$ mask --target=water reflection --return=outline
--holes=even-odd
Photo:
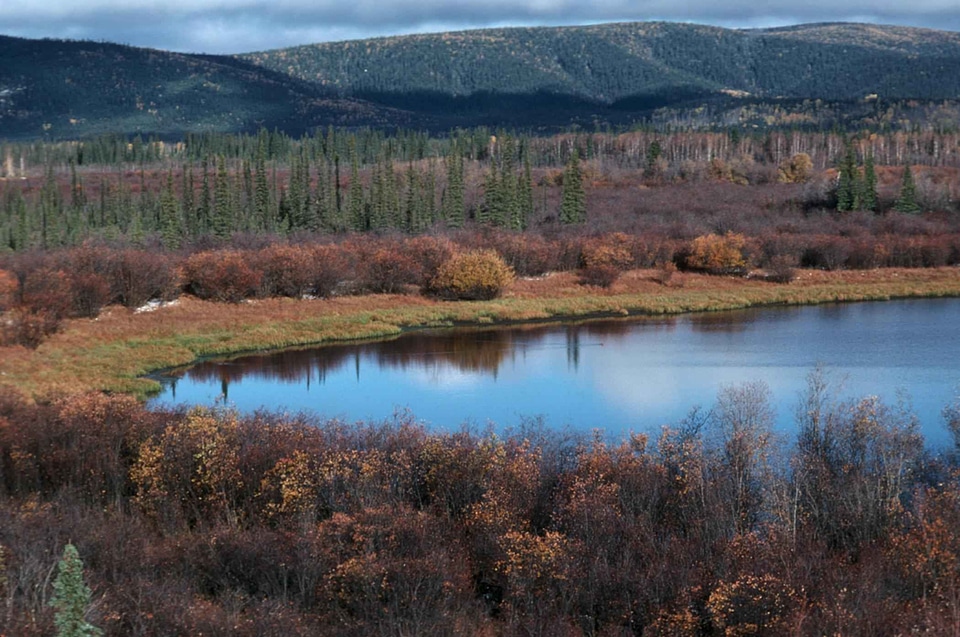
[[[496,376],[505,361],[515,362],[525,357],[528,351],[546,346],[545,342],[560,329],[565,337],[566,356],[569,367],[576,369],[582,346],[596,346],[598,340],[614,345],[626,338],[637,325],[636,321],[619,320],[568,325],[541,325],[509,328],[434,330],[413,332],[394,339],[360,344],[336,344],[324,347],[245,356],[234,359],[204,361],[190,368],[185,374],[189,380],[203,383],[220,382],[222,396],[229,396],[229,383],[252,377],[288,383],[323,383],[330,372],[339,372],[352,361],[356,378],[360,380],[363,363],[403,370],[415,368],[424,370],[450,366],[461,372],[472,372]],[[649,328],[671,330],[675,325],[675,320],[646,322]],[[182,373],[177,371],[167,376],[171,389],[175,392],[176,380]]]
[[[484,423],[488,418],[507,428],[523,418],[542,415],[551,426],[600,427],[610,431],[643,430],[678,421],[695,405],[711,406],[721,385],[762,379],[773,389],[780,427],[790,428],[797,398],[810,368],[823,363],[845,378],[848,396],[877,394],[894,403],[898,389],[908,391],[929,437],[941,436],[940,410],[951,400],[960,380],[960,300],[937,300],[754,310],[665,318],[528,326],[506,329],[463,329],[414,332],[388,341],[333,346],[207,362],[167,376],[162,401],[192,404],[222,400],[248,411],[264,406],[303,409],[351,419],[388,417],[397,407],[408,407],[418,416],[439,427],[455,427],[465,421]]]

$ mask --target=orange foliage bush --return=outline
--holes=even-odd
[[[451,299],[482,300],[496,298],[509,283],[513,281],[514,273],[494,251],[478,250],[455,255],[441,266],[437,274],[429,283],[428,291],[442,298]]]
[[[615,233],[587,241],[583,248],[582,257],[585,268],[601,266],[622,271],[632,268],[635,261],[631,247],[633,242],[629,236],[623,233]]]
[[[245,253],[231,250],[196,253],[189,258],[182,264],[182,275],[185,289],[199,298],[230,302],[238,302],[255,294],[261,283],[262,275],[247,264]]]
[[[728,637],[781,633],[786,627],[784,620],[794,601],[794,591],[776,576],[768,574],[759,576],[745,575],[732,582],[721,582],[711,594],[707,603],[707,609],[715,625]]]
[[[713,274],[722,274],[743,273],[747,267],[747,261],[744,254],[746,239],[742,234],[728,233],[722,236],[713,234],[699,236],[692,241],[685,256],[684,264],[688,269],[704,271]]]
[[[13,274],[0,269],[0,313],[10,308],[14,303],[17,287],[17,282]]]

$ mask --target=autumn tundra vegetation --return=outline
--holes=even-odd
[[[654,433],[621,439],[556,432],[532,420],[508,431],[429,430],[405,413],[387,422],[347,423],[306,415],[238,414],[226,409],[148,409],[136,398],[150,391],[144,372],[211,354],[382,335],[427,325],[724,309],[749,305],[960,294],[959,137],[950,131],[886,131],[858,134],[767,131],[575,133],[540,139],[480,129],[433,138],[418,133],[328,132],[295,140],[278,133],[192,136],[178,144],[108,137],[77,143],[6,145],[0,177],[0,635],[49,635],[69,625],[110,635],[549,635],[952,634],[960,631],[960,406],[947,406],[943,420],[957,441],[950,449],[926,450],[911,412],[877,398],[837,402],[827,372],[814,372],[796,411],[796,436],[776,435],[769,394],[762,382],[724,388],[714,406]],[[144,305],[176,301],[179,305],[139,315]]]
[[[222,410],[148,410],[131,397],[91,394],[47,401],[28,401],[10,392],[0,397],[0,589],[5,635],[51,635],[64,612],[65,593],[50,583],[59,558],[74,561],[72,578],[84,603],[77,619],[110,635],[301,635],[318,634],[660,635],[841,634],[845,635],[952,634],[957,626],[960,503],[955,448],[935,456],[925,452],[912,414],[874,397],[838,404],[826,374],[815,371],[796,411],[797,438],[783,440],[773,433],[768,391],[762,382],[726,387],[709,412],[697,412],[651,436],[635,434],[615,442],[598,435],[559,433],[529,421],[501,435],[480,431],[429,432],[404,413],[382,423],[349,423],[267,413],[245,416]],[[956,405],[944,411],[947,424],[955,435],[960,426]]]

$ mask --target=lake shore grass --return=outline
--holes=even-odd
[[[481,302],[443,302],[415,294],[354,296],[317,300],[265,299],[233,305],[201,301],[188,297],[151,312],[135,313],[122,308],[108,308],[96,319],[71,320],[36,350],[14,347],[0,348],[0,386],[36,399],[87,391],[130,393],[142,399],[159,390],[159,384],[144,375],[164,369],[187,365],[201,358],[400,335],[404,330],[465,325],[484,325],[623,316],[651,316],[728,310],[762,306],[960,296],[960,268],[938,268],[832,272],[798,271],[798,279],[788,284],[775,284],[754,278],[719,277],[685,273],[675,275],[667,286],[657,282],[654,270],[626,272],[611,288],[605,290],[577,285],[574,273],[560,273],[535,279],[517,280],[500,299]]]

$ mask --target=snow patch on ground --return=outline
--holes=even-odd
[[[179,304],[179,299],[177,299],[172,301],[166,302],[159,300],[152,300],[144,305],[134,309],[134,313],[136,314],[155,311],[164,307],[171,307]]]

